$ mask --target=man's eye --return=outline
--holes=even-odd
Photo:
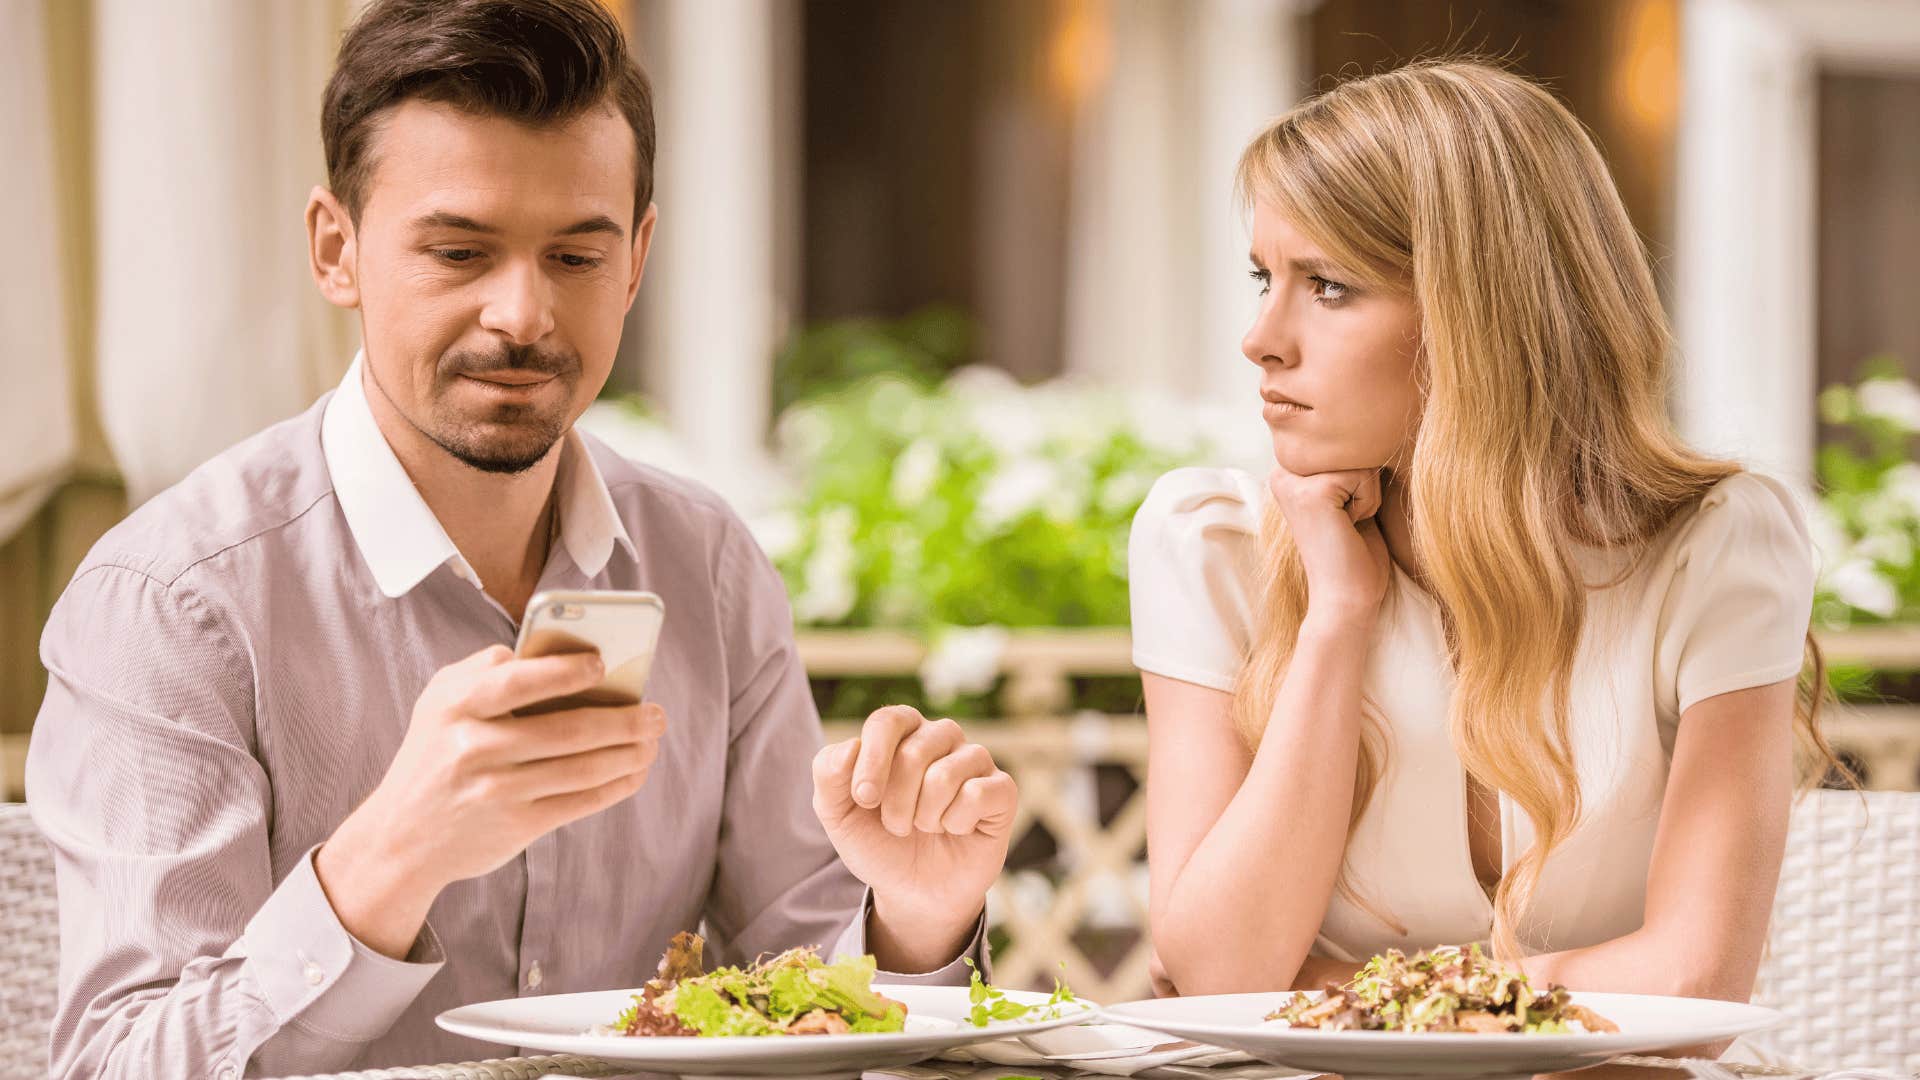
[[[444,262],[456,264],[466,263],[479,256],[480,252],[473,249],[435,249],[434,253],[437,258]]]
[[[602,265],[603,259],[575,254],[566,253],[558,256],[563,265],[573,269],[590,269]]]

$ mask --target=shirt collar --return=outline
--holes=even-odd
[[[434,516],[380,430],[367,401],[362,372],[364,354],[357,355],[326,408],[322,424],[323,451],[337,500],[355,541],[384,595],[392,599],[406,594],[442,565],[451,564],[457,574],[479,589],[483,584]],[[617,542],[631,554],[634,547],[582,435],[570,428],[564,437],[555,483],[559,509],[560,544],[578,569],[590,578],[604,569]]]

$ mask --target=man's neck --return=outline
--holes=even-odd
[[[486,592],[518,623],[544,569],[554,529],[556,476],[563,443],[558,443],[534,466],[519,474],[486,473],[454,458],[401,415],[367,371],[362,385],[376,424],[433,515],[481,581]]]

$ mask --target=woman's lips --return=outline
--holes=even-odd
[[[1311,411],[1310,407],[1275,392],[1262,391],[1263,415],[1267,423],[1275,424]]]

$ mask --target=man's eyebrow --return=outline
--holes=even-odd
[[[602,214],[590,217],[559,230],[555,235],[562,236],[575,236],[598,233],[610,234],[616,238],[624,238],[625,232],[623,227],[606,215]]]
[[[444,229],[485,234],[499,234],[498,228],[465,216],[447,211],[436,211],[414,219],[413,226],[418,230]],[[594,234],[607,234],[623,239],[626,233],[623,227],[606,215],[598,214],[567,226],[557,231],[554,235],[567,237]]]
[[[417,218],[412,223],[414,228],[420,230],[445,229],[488,234],[499,233],[499,229],[464,216],[446,211],[436,211]]]

